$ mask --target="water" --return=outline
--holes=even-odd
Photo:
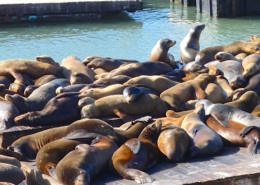
[[[116,58],[133,59],[141,61],[147,61],[151,50],[158,40],[166,37],[177,41],[177,44],[168,51],[174,55],[176,59],[179,59],[179,45],[181,41],[186,35],[191,27],[201,23],[206,23],[206,28],[202,31],[200,42],[202,48],[210,46],[222,45],[237,40],[248,40],[250,34],[260,35],[259,29],[260,25],[259,17],[227,18],[216,19],[204,14],[197,13],[195,7],[185,7],[175,2],[171,2],[168,0],[143,0],[144,4],[144,10],[133,13],[127,13],[125,12],[110,16],[103,20],[99,21],[70,22],[50,23],[34,23],[3,25],[0,26],[0,52],[1,50],[0,60],[15,58],[19,58],[34,59],[35,56],[42,55],[49,55],[59,62],[65,57],[72,55],[77,55],[82,61],[85,57],[93,55]]]

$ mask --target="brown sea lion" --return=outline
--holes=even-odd
[[[169,161],[174,162],[180,162],[183,158],[184,154],[185,154],[189,147],[189,137],[185,130],[171,123],[167,123],[169,124],[163,124],[160,135],[159,136],[157,141],[159,150],[160,150],[163,155],[166,156]]]
[[[72,85],[65,86],[63,87],[59,87],[56,89],[56,93],[57,95],[62,93],[69,92],[78,92],[88,84],[74,84]]]
[[[32,94],[26,98],[19,95],[5,95],[5,99],[13,103],[17,108],[21,114],[24,113],[31,111],[38,111],[43,109],[43,108],[50,99],[56,96],[56,94],[55,92],[57,88],[61,86],[65,86],[69,84],[69,81],[66,79],[62,78],[58,78],[58,79],[53,80],[41,86],[35,90],[34,90]]]
[[[91,144],[91,143],[98,135],[99,134],[91,133],[85,133],[83,134],[84,138],[83,139],[81,135],[77,136],[77,132],[76,134],[72,134],[68,136],[68,137],[72,136],[76,138],[73,139],[63,138],[48,143],[41,148],[38,152],[36,156],[36,166],[39,171],[44,174],[50,175],[48,169],[50,167],[55,168],[59,161],[67,154],[71,151],[74,150],[77,145],[86,143],[87,144]],[[76,137],[81,137],[78,141]]]
[[[160,93],[180,83],[171,80],[165,77],[157,75],[148,76],[146,75],[142,75],[133,78],[124,83],[124,85],[143,85],[143,86],[151,88],[155,90]]]
[[[177,111],[181,111],[184,109],[181,104],[183,104],[190,100],[198,99],[202,99],[206,97],[206,95],[204,91],[207,85],[214,80],[215,76],[206,74],[202,74],[198,76],[193,80],[192,80],[178,84],[164,91],[160,94],[160,98],[164,101],[171,105],[173,110]]]
[[[15,123],[21,125],[38,126],[42,126],[51,125],[49,126],[58,125],[64,125],[69,124],[75,121],[80,119],[80,110],[78,107],[79,93],[75,92],[73,93],[63,93],[53,98],[46,104],[42,110],[38,111],[34,111],[25,113],[18,116],[14,119]]]
[[[119,76],[115,76],[110,78],[111,77],[106,78],[102,78],[94,81],[93,84],[97,85],[101,85],[106,86],[116,84],[122,84],[126,82],[131,79],[131,77],[124,75],[117,75]]]
[[[168,108],[166,103],[159,98],[158,96],[150,94],[144,94],[143,96],[139,97],[138,101],[135,101],[130,104],[125,99],[123,95],[112,95],[98,99],[92,104],[87,105],[82,108],[81,111],[81,117],[84,118],[93,118],[104,117],[115,116],[115,114],[121,117],[120,114],[125,114],[130,116],[141,115],[148,115],[156,117],[160,117],[161,116],[165,113]]]
[[[192,157],[200,157],[209,156],[217,153],[222,149],[223,145],[223,143],[219,135],[215,132],[205,125],[206,118],[205,114],[204,105],[200,105],[198,106],[197,106],[193,113],[188,114],[183,120],[181,127],[185,130],[192,139],[193,143],[191,145],[189,149],[189,155]]]
[[[240,53],[234,56],[236,57],[236,58],[242,61],[244,58],[248,56],[248,54],[244,53]]]
[[[107,136],[115,141],[117,141],[113,127],[101,120],[97,119],[83,119],[76,121],[69,125],[45,130],[37,133],[25,136],[22,137],[13,142],[13,143],[7,148],[18,153],[22,155],[23,156],[23,160],[31,160],[35,159],[36,155],[40,148],[41,148],[46,144],[50,142],[61,138],[64,137],[72,132],[87,132],[85,133],[91,132],[96,133]]]
[[[10,164],[2,163],[1,162],[0,169],[0,182],[6,182],[14,184],[18,184],[25,180],[25,176],[22,170],[18,167]]]
[[[12,76],[16,79],[23,81],[23,74],[26,74],[30,76],[35,79],[47,74],[51,74],[60,76],[60,68],[58,68],[52,65],[46,63],[38,62],[30,60],[22,59],[12,59],[8,60],[5,60],[0,62],[0,75],[7,76]]]
[[[240,41],[236,41],[222,46],[218,46],[208,47],[202,50],[196,55],[195,62],[191,67],[190,65],[190,70],[194,72],[199,70],[202,69],[205,64],[214,60],[215,55],[219,52],[224,52],[229,53],[235,56],[236,55],[243,52],[248,54],[252,54],[260,50],[260,45],[259,43]]]
[[[260,95],[260,82],[259,84],[260,78],[260,73],[257,74],[250,78],[248,83],[246,87],[237,89],[233,92],[233,100],[235,100],[239,99],[241,95],[248,91],[254,91],[259,97]]]
[[[80,60],[80,59],[74,56],[70,56],[63,59],[62,62],[61,69],[62,67],[62,72],[65,78],[69,80],[71,84],[88,84],[93,82],[95,78],[94,77],[95,74],[94,73],[91,69],[85,66]]]
[[[88,184],[98,175],[105,170],[108,164],[111,157],[118,147],[113,141],[108,138],[104,136],[99,136],[92,141],[91,145],[85,144],[81,144],[76,146],[75,150],[68,153],[57,165],[54,169],[48,169],[51,171],[51,175],[59,180],[62,184],[66,185],[79,184]]]
[[[176,44],[176,41],[166,38],[162,39],[160,39],[153,48],[151,52],[148,60],[151,61],[158,61],[166,63],[172,67],[173,68],[175,68],[175,60],[173,56],[169,53],[168,52],[170,48]]]
[[[30,76],[26,74],[23,74],[20,79],[15,79],[14,82],[9,85],[9,90],[10,90],[18,94],[24,95],[23,94],[23,93],[25,89],[28,85],[33,85],[34,81],[33,83],[33,78]]]
[[[80,98],[80,100],[78,102],[78,108],[81,108],[85,106],[86,105],[94,103],[96,100],[92,98],[88,97],[82,97],[84,98]]]
[[[233,55],[229,53],[223,52],[218,52],[214,57],[215,59],[221,62],[228,60],[232,60],[242,63],[242,60],[241,60],[237,58]]]
[[[92,69],[95,74],[96,75],[98,75],[109,72],[101,68],[95,68],[97,69]]]
[[[260,71],[260,55],[256,54],[250,54],[252,55],[248,55],[242,62],[243,70],[244,68],[243,75],[244,77],[249,78],[256,74],[256,73]]]
[[[109,72],[120,67],[122,65],[129,63],[139,63],[138,61],[134,60],[125,60],[119,59],[107,58],[99,57],[94,59],[89,62],[85,59],[83,62],[87,67],[92,68],[100,68],[104,69],[104,70]]]
[[[139,183],[143,183],[152,182],[153,180],[149,175],[142,171],[153,166],[157,163],[159,156],[159,150],[157,144],[157,140],[161,130],[162,123],[159,121],[154,123],[147,125],[144,129],[140,134],[138,138],[134,138],[127,141],[116,150],[113,155],[111,161],[110,166],[110,170],[115,171],[125,179],[132,179]]]
[[[260,137],[260,133],[258,129],[256,128],[252,128],[245,134],[241,136],[240,131],[246,127],[246,126],[240,123],[230,120],[228,120],[228,125],[224,126],[211,116],[207,119],[206,123],[209,127],[220,135],[222,139],[224,145],[229,146],[248,147],[248,151],[251,155],[255,154],[259,154],[260,150],[260,142],[259,144]]]
[[[221,103],[226,102],[226,98],[225,100],[222,95],[223,93],[222,94],[222,89],[217,85],[214,83],[209,83],[205,89],[206,97],[206,99],[208,99],[212,102],[217,103]],[[193,110],[195,108],[194,106]]]
[[[231,100],[233,95],[233,90],[230,86],[226,78],[221,75],[217,75],[214,81],[214,82],[217,86],[221,88],[222,92],[222,97],[224,102],[232,101]]]
[[[256,42],[260,43],[260,37],[256,35],[250,35],[250,41],[252,42]]]
[[[95,76],[96,79],[111,77],[113,77],[119,75],[125,75],[130,77],[134,77],[142,75],[158,75],[166,73],[172,71],[173,69],[172,67],[165,63],[161,62],[147,61],[148,62],[136,63],[130,63],[122,66],[110,72],[110,73],[98,75]]]
[[[14,118],[20,114],[17,108],[10,102],[1,97],[0,98],[0,130],[8,129],[14,125]]]
[[[199,41],[201,33],[204,29],[205,28],[205,24],[199,24],[201,25],[197,25],[189,30],[189,32],[181,42],[180,45],[180,60],[183,62],[188,63],[194,61],[197,54],[200,50],[200,46]]]
[[[58,68],[60,67],[59,63],[54,61],[50,56],[44,55],[40,55],[42,56],[36,56],[35,59],[37,61],[49,64],[54,66]]]

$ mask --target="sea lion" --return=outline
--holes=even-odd
[[[185,63],[188,63],[194,61],[197,54],[200,50],[200,46],[199,41],[201,33],[205,27],[205,24],[199,24],[201,25],[197,25],[189,30],[189,32],[181,42],[180,45],[180,60]]]
[[[148,60],[151,61],[158,61],[166,63],[172,67],[173,68],[175,68],[175,60],[173,56],[169,53],[168,52],[170,48],[176,44],[176,41],[166,38],[162,39],[160,39],[153,48],[151,52]]]
[[[86,138],[82,138],[82,137],[78,140],[74,138],[74,139],[63,138],[50,142],[43,146],[38,152],[36,156],[36,166],[39,171],[44,174],[50,175],[48,169],[50,167],[55,168],[59,161],[67,154],[71,151],[74,150],[77,145],[86,143],[87,144],[91,144],[91,143],[98,135],[99,134],[91,133],[85,133],[84,136]],[[72,134],[72,136],[76,136],[74,135]],[[70,134],[69,137],[71,136]]]
[[[80,109],[78,109],[78,107],[79,93],[76,92],[72,93],[63,93],[53,98],[46,104],[42,110],[38,111],[29,112],[22,114],[14,118],[15,123],[21,125],[38,126],[42,126],[51,125],[49,126],[58,125],[64,125],[69,124],[79,119],[80,119]]]
[[[130,104],[126,101],[123,95],[112,95],[98,99],[92,104],[87,105],[82,108],[81,111],[81,117],[84,118],[93,118],[104,117],[115,116],[115,114],[122,118],[119,114],[125,114],[130,116],[141,115],[149,115],[155,117],[159,117],[163,115],[166,111],[168,109],[167,104],[163,101],[157,96],[152,94],[144,94],[143,96],[139,97],[138,101],[135,101]]]
[[[214,81],[214,82],[217,86],[221,88],[222,92],[222,97],[224,102],[232,101],[231,100],[233,95],[233,90],[230,86],[226,78],[221,75],[217,75]]]
[[[104,88],[91,88],[86,90],[79,95],[79,98],[88,97],[95,99],[99,99],[110,95],[121,94],[123,94],[123,90],[124,90],[126,86],[121,84],[113,84],[115,85],[110,85]]]
[[[251,91],[246,91],[239,99],[229,102],[225,103],[225,105],[228,105],[237,108],[246,112],[251,113],[260,102],[259,99],[258,95],[255,92]],[[213,101],[212,103],[214,103]]]
[[[208,47],[198,52],[197,56],[196,54],[195,63],[191,66],[190,67],[190,71],[192,71],[194,72],[199,70],[202,69],[205,64],[214,60],[215,55],[219,52],[224,52],[229,53],[235,56],[236,55],[243,52],[248,54],[252,54],[260,50],[260,44],[258,43],[249,42],[241,41],[234,41],[236,42],[229,43],[225,45],[221,46],[218,46]]]
[[[2,76],[0,76],[0,84],[2,84],[6,87],[4,88],[8,88],[9,86],[14,80],[12,77]]]
[[[207,119],[206,123],[209,127],[220,135],[225,146],[227,146],[248,147],[248,153],[252,155],[254,154],[258,154],[260,151],[260,142],[259,144],[260,137],[260,133],[258,129],[256,128],[252,128],[247,132],[243,135],[239,134],[241,130],[245,129],[246,126],[240,123],[230,120],[228,120],[228,125],[224,126],[211,116]]]
[[[21,114],[31,111],[38,111],[43,109],[43,108],[49,100],[55,96],[56,96],[56,93],[55,92],[57,88],[61,86],[65,86],[69,84],[69,81],[66,79],[62,78],[58,78],[58,79],[53,80],[41,86],[35,90],[34,90],[32,94],[26,98],[19,95],[10,95],[6,94],[5,97],[5,99],[13,103],[17,108]]]
[[[248,54],[244,53],[240,53],[236,55],[235,54],[235,58],[236,58],[242,61],[244,58],[248,56]]]
[[[78,102],[78,108],[81,108],[85,106],[86,105],[94,103],[96,100],[92,98],[88,97],[82,97],[84,98],[80,98],[80,100]]]
[[[56,89],[56,93],[57,95],[62,93],[69,92],[78,92],[88,84],[74,84],[72,85],[65,86],[63,87],[59,87]]]
[[[218,52],[214,57],[215,59],[221,62],[228,60],[232,60],[242,63],[242,60],[241,60],[237,58],[233,55],[229,53],[223,52]]]
[[[18,184],[25,180],[25,176],[22,170],[18,167],[10,164],[2,163],[1,162],[0,171],[0,182],[6,182],[14,184]]]
[[[115,141],[117,141],[113,127],[111,126],[107,123],[101,120],[97,119],[82,119],[74,122],[67,126],[65,126],[49,129],[33,134],[25,136],[22,137],[14,141],[8,148],[9,150],[14,151],[22,155],[23,156],[23,160],[31,160],[35,159],[36,155],[40,148],[41,148],[46,144],[50,142],[61,138],[66,136],[72,132],[76,133],[77,132],[84,132],[88,133],[91,132],[100,134],[108,137]]]
[[[206,99],[208,99],[212,102],[217,103],[221,103],[226,102],[226,98],[225,100],[223,96],[222,88],[221,88],[217,85],[214,83],[209,83],[206,87],[204,91],[205,91],[206,95]],[[194,106],[193,109],[195,108]]]
[[[54,169],[50,168],[49,171],[53,177],[57,178],[61,183],[65,185],[80,184],[88,184],[99,174],[106,169],[106,165],[107,166],[111,157],[118,147],[113,141],[108,138],[104,136],[99,136],[92,141],[91,145],[85,144],[81,144],[76,146],[75,150],[68,153],[57,165]]]
[[[185,130],[192,139],[192,143],[189,149],[189,155],[192,157],[200,157],[209,156],[217,153],[222,149],[223,145],[223,143],[219,135],[215,132],[205,125],[206,118],[205,114],[204,105],[198,105],[194,111],[186,116],[183,120],[181,127]]]
[[[235,100],[239,99],[241,95],[248,91],[254,91],[259,97],[260,95],[260,82],[259,84],[260,78],[260,73],[257,74],[250,78],[248,83],[246,87],[237,89],[233,92],[233,100]]]
[[[228,127],[228,120],[230,120],[243,124],[248,127],[251,126],[255,126],[258,128],[260,128],[260,118],[257,117],[249,113],[234,107],[228,105],[222,104],[214,104],[208,100],[204,99],[197,102],[196,106],[203,105],[204,105],[206,115],[210,115],[214,117],[217,121],[223,125],[223,126]]]
[[[138,138],[133,138],[127,141],[116,150],[113,155],[110,164],[110,170],[115,171],[125,179],[132,179],[139,183],[143,183],[152,182],[153,180],[149,175],[142,171],[153,166],[157,163],[159,155],[159,150],[157,144],[157,140],[161,130],[162,123],[160,121],[147,125],[144,129],[140,134]]]
[[[125,88],[124,87],[123,94],[124,97],[128,103],[131,103],[137,99],[144,94],[146,93],[140,88],[135,86],[130,86]]]
[[[10,90],[18,94],[24,95],[23,94],[23,93],[25,89],[28,85],[33,85],[34,81],[33,83],[33,78],[27,74],[23,74],[20,79],[15,79],[14,82],[9,85],[9,90]]]
[[[126,82],[131,79],[131,77],[124,75],[118,75],[113,77],[109,78],[111,77],[106,78],[102,78],[94,81],[93,84],[97,85],[100,86],[98,85],[106,86],[116,84],[122,84]]]
[[[95,75],[104,74],[102,73],[106,73],[109,72],[101,68],[97,68],[93,69],[92,67],[92,69],[95,74]]]
[[[250,35],[250,41],[252,42],[256,42],[260,43],[260,37],[256,35]]]
[[[214,80],[215,76],[213,75],[203,74],[198,75],[194,80],[192,80],[178,84],[164,91],[160,94],[160,98],[164,101],[171,105],[173,110],[177,111],[181,111],[184,109],[181,104],[183,104],[190,100],[198,99],[202,99],[206,97],[206,95],[204,91],[207,85]]]
[[[17,108],[10,102],[1,97],[0,98],[0,130],[4,130],[9,128],[13,126],[14,124],[14,118],[20,114]]]
[[[256,74],[256,73],[260,71],[260,55],[256,54],[250,54],[252,55],[248,55],[242,62],[243,70],[244,68],[243,75],[244,77],[249,78]]]
[[[42,56],[36,56],[35,59],[37,61],[49,64],[54,66],[58,68],[60,67],[59,63],[55,62],[50,56],[44,55],[40,55]]]
[[[157,75],[148,76],[146,75],[142,75],[133,78],[124,83],[124,85],[143,85],[143,86],[151,88],[155,90],[160,93],[180,83],[171,80],[165,77]]]
[[[173,69],[171,66],[165,63],[161,62],[147,61],[148,62],[136,63],[130,63],[122,66],[110,72],[110,73],[98,75],[95,76],[96,79],[111,77],[113,77],[119,75],[125,75],[130,77],[134,77],[142,75],[158,75],[172,71]]]
[[[104,69],[104,70],[109,72],[120,67],[122,65],[129,63],[139,63],[138,61],[134,60],[125,60],[119,59],[107,58],[99,57],[94,59],[89,62],[85,59],[83,62],[83,64],[90,68],[100,68]]]
[[[21,165],[21,164],[19,160],[13,157],[2,155],[0,155],[0,164],[4,163],[7,164],[13,165],[19,167],[20,169]]]
[[[30,60],[22,59],[11,59],[9,60],[5,60],[0,62],[0,75],[7,76],[12,76],[16,79],[22,81],[23,77],[23,74],[26,74],[30,76],[35,79],[47,74],[51,74],[60,76],[60,68],[58,68],[52,65],[46,63],[38,62]]]
[[[62,60],[62,64],[61,66],[64,77],[69,80],[71,84],[88,84],[93,82],[95,78],[94,77],[95,74],[94,73],[91,69],[83,64],[80,60],[80,59],[74,56],[68,56]]]
[[[160,135],[159,136],[157,141],[159,150],[160,150],[163,155],[166,156],[169,161],[174,162],[180,162],[183,158],[184,155],[189,147],[189,137],[185,130],[171,123],[167,123],[169,124],[163,124]]]

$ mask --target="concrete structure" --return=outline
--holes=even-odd
[[[13,22],[29,21],[48,20],[52,21],[61,20],[67,20],[74,19],[72,20],[91,19],[99,19],[105,16],[107,13],[124,11],[133,12],[137,10],[142,10],[143,7],[142,0],[11,0],[0,0],[0,23]]]

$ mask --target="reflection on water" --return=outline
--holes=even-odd
[[[200,43],[202,48],[215,45],[220,45],[237,40],[248,40],[250,34],[260,35],[259,29],[260,25],[259,17],[247,17],[231,19],[220,19],[212,18],[204,14],[197,13],[195,7],[185,7],[177,3],[166,0],[156,1],[158,0],[146,0],[144,3],[144,10],[133,13],[121,13],[112,15],[105,19],[100,21],[70,22],[44,23],[35,23],[4,25],[0,25],[0,52],[1,50],[0,60],[15,58],[22,58],[33,59],[38,55],[47,55],[52,56],[55,60],[60,61],[65,57],[69,55],[75,55],[82,59],[89,55],[107,56],[117,58],[135,59],[141,61],[146,61],[152,48],[159,39],[167,37],[177,41],[177,44],[169,50],[174,55],[176,59],[179,59],[179,45],[181,41],[186,35],[191,27],[201,23],[205,23],[206,27],[202,33]]]

